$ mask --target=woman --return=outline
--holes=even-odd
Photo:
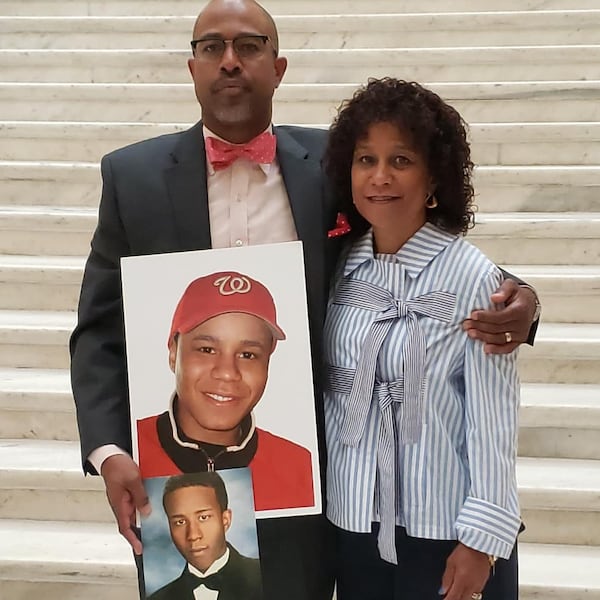
[[[424,600],[444,597],[449,600],[517,598],[514,564],[499,560],[495,576],[491,576],[496,558],[510,559],[520,523],[515,472],[518,390],[515,354],[486,356],[481,344],[465,336],[460,324],[475,307],[485,306],[503,278],[499,270],[481,252],[461,238],[472,222],[472,166],[464,123],[457,112],[435,94],[417,84],[388,78],[371,81],[343,106],[330,131],[326,162],[333,184],[345,207],[353,238],[343,257],[332,288],[325,331],[328,378],[325,402],[328,455],[328,518],[336,525],[339,547],[338,600]]]

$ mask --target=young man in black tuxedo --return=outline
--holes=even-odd
[[[241,555],[225,538],[232,522],[232,514],[225,485],[219,474],[215,472],[201,472],[174,476],[168,479],[163,492],[163,506],[168,519],[171,537],[174,545],[187,562],[181,575],[149,596],[150,600],[262,600],[262,586],[259,560]]]

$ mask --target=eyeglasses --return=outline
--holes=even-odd
[[[230,40],[226,40],[219,38],[204,38],[191,41],[191,45],[194,56],[200,59],[208,61],[214,61],[219,60],[223,57],[227,44],[231,43],[234,51],[240,59],[250,59],[259,57],[263,54],[267,43],[271,41],[267,35],[260,35],[250,35],[240,36]]]

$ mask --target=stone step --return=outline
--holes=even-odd
[[[0,309],[31,310],[76,310],[85,259],[79,257],[0,255],[0,284],[3,290]]]
[[[479,247],[497,263],[508,264],[600,265],[600,213],[477,213],[477,225],[468,233],[468,239]],[[91,237],[96,221],[96,209],[80,207],[30,206],[8,205],[0,208],[0,229],[2,236],[0,243],[0,252],[4,254],[81,256],[87,254]],[[519,244],[511,243],[517,237]],[[562,247],[568,243],[568,252]],[[26,235],[34,231],[36,236]]]
[[[97,211],[92,208],[79,208],[48,206],[15,206],[0,207],[0,229],[2,236],[0,243],[0,251],[4,254],[37,255],[87,255],[93,230],[97,219]]]
[[[168,123],[176,115],[180,122],[195,122],[201,115],[189,77],[183,83],[106,83],[0,82],[0,120],[120,122]],[[560,81],[439,82],[435,80],[419,79],[422,83],[438,93],[458,110],[468,122],[592,122],[600,120],[600,80],[574,80],[570,78]],[[342,100],[351,96],[358,85],[365,80],[354,76],[349,84],[323,83],[294,84],[286,82],[275,93],[274,118],[275,123],[330,123]]]
[[[578,324],[546,323],[542,321],[536,339],[535,347],[522,346],[519,357],[521,381],[534,383],[597,383],[597,374],[600,368],[600,324]],[[68,368],[69,362],[67,347],[68,338],[75,324],[75,314],[69,312],[0,310],[0,367],[24,367],[46,369]]]
[[[600,459],[600,448],[597,443],[597,433],[600,428],[600,388],[596,385],[524,384],[521,389],[519,448],[520,456],[564,458]],[[0,438],[64,440],[78,440],[68,370],[18,369],[0,368]]]
[[[600,297],[600,265],[568,265],[556,266],[502,265],[506,270],[519,276],[537,289],[543,308],[543,320],[549,322],[593,323],[598,321],[598,301]]]
[[[556,383],[577,384],[597,384],[600,370],[600,324],[581,324],[547,323],[542,320],[538,330],[534,347],[522,345],[519,352],[519,370],[521,381],[529,383],[543,383],[552,384]]]
[[[69,367],[69,355],[67,346],[70,333],[75,325],[75,313],[54,311],[30,311],[0,310],[0,368],[5,367],[53,369],[64,369]]]
[[[600,385],[567,385],[543,384],[522,384],[521,389],[521,405],[519,415],[519,455],[527,457],[569,458],[600,460],[600,446],[598,442],[598,431],[600,431]]]
[[[99,162],[103,155],[117,148],[145,139],[188,129],[193,123],[138,123],[68,122],[6,121],[0,123],[0,134],[2,138],[11,141],[0,149],[0,161],[48,161]]]
[[[456,48],[452,47],[343,50],[290,50],[286,52],[290,66],[286,74],[287,83],[316,83],[325,81],[335,83],[365,82],[370,77],[395,76],[422,81],[503,81],[581,79],[597,79],[600,59],[600,44],[565,45]],[[7,81],[74,82],[180,83],[190,81],[186,62],[189,55],[188,50],[152,49],[105,50],[30,50],[0,49],[0,61],[3,65],[3,79]]]
[[[117,533],[115,525],[96,523],[16,520],[0,520],[0,598],[22,599],[40,596],[47,600],[85,599],[90,600],[131,600],[137,597],[137,582],[133,556],[128,545]]]
[[[4,207],[11,206],[16,207],[20,210],[27,207],[48,206],[62,210],[67,207],[97,208],[100,196],[100,172],[98,163],[34,162],[0,161],[0,197]],[[86,219],[88,214],[84,211]]]
[[[552,122],[544,123],[473,123],[469,126],[473,161],[480,165],[599,165],[600,159],[600,122]],[[0,123],[0,135],[9,142],[0,151],[0,160],[28,161],[43,160],[97,162],[105,154],[112,150],[144,139],[187,129],[193,123],[137,123],[5,121]],[[328,128],[324,122],[317,127]]]
[[[474,202],[482,212],[496,212],[500,209],[507,212],[560,213],[567,211],[574,212],[579,211],[592,213],[598,210],[600,193],[600,169],[596,167],[572,165],[570,166],[486,166],[475,169],[474,176],[475,195]]]
[[[0,440],[0,499],[0,519],[42,519],[67,521],[113,522],[113,516],[106,499],[104,484],[100,477],[84,476],[82,472],[78,442],[38,440]]]
[[[477,224],[466,237],[479,247],[496,262],[502,264],[600,265],[600,212],[594,213],[480,213],[476,214]],[[0,254],[82,256],[88,253],[91,236],[96,223],[96,209],[83,207],[27,206],[10,205],[0,207],[0,229],[2,236],[0,243]],[[67,169],[76,166],[64,163],[60,166]]]
[[[500,264],[552,265],[600,265],[600,212],[591,213],[476,213],[476,225],[467,235],[468,240],[483,250],[491,259]]]
[[[522,518],[527,528],[521,538],[525,541],[539,543],[555,543],[600,546],[600,506],[598,499],[600,492],[600,460],[581,460],[546,458],[519,458],[517,473]]]
[[[598,209],[598,199],[600,192],[600,166],[555,166],[531,167],[483,166],[475,170],[474,184],[477,192],[475,203],[483,212],[495,212],[500,208],[509,212],[526,211],[540,212],[585,211],[591,212]],[[74,206],[97,207],[100,195],[100,175],[97,163],[37,161],[0,161],[0,202],[6,206],[47,205],[61,207]]]
[[[274,15],[295,14],[320,15],[329,14],[338,15],[364,13],[426,13],[478,11],[494,12],[499,10],[519,12],[529,10],[565,10],[565,0],[505,0],[483,4],[478,0],[431,0],[425,4],[416,3],[412,0],[326,0],[264,0],[261,4]],[[10,16],[65,15],[100,16],[115,15],[145,15],[196,16],[202,5],[195,0],[179,0],[175,3],[166,4],[163,0],[62,0],[58,2],[51,0],[30,0],[20,3],[9,0],[0,0],[0,14]],[[577,0],[576,5],[577,9],[598,9],[597,0]]]
[[[519,547],[519,559],[520,599],[525,600],[600,600],[600,546],[567,546],[555,544],[535,544],[521,543]]]
[[[506,165],[511,166],[526,165],[600,165],[600,122],[558,123],[474,123],[469,126],[473,162],[480,165]]]
[[[76,523],[45,521],[7,520],[0,521],[0,590],[2,597],[22,599],[42,595],[47,600],[63,600],[67,598],[93,600],[131,600],[137,596],[135,568],[129,547],[119,536],[112,524]],[[521,543],[519,547],[520,557],[520,599],[527,600],[543,598],[555,600],[600,600],[600,548],[587,546],[569,546]]]
[[[284,54],[287,48],[338,48],[355,49],[369,47],[397,47],[399,38],[406,47],[489,45],[596,44],[600,25],[600,10],[528,11],[409,14],[275,15]],[[0,17],[0,48],[45,49],[187,48],[195,20],[195,15],[182,16],[71,16]]]
[[[597,432],[600,427],[600,387],[592,385],[522,384],[521,395],[519,446],[519,455],[560,458],[600,459],[600,448],[597,443]],[[0,438],[74,441],[78,439],[68,370],[17,369],[3,368],[0,372]]]
[[[16,439],[20,438],[74,441],[78,439],[74,403],[71,391],[69,371],[57,369],[14,369],[0,368],[0,439]]]
[[[76,309],[84,263],[84,257],[68,256],[33,256],[0,254],[0,282],[3,290],[0,309],[72,311]],[[597,304],[600,291],[600,266],[590,265],[535,266],[521,265],[501,265],[506,269],[523,279],[535,287],[543,305],[543,318],[547,322],[595,323],[598,318]]]
[[[112,522],[113,517],[107,503],[101,478],[84,476],[81,471],[79,445],[75,442],[17,439],[0,440],[0,519],[49,519],[59,521],[81,521]],[[600,461],[585,460],[534,458],[519,458],[517,469],[521,507],[527,527],[527,541],[545,543],[554,538],[564,544],[600,544],[600,509],[597,500],[600,490]]]

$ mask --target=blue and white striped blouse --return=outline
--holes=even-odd
[[[352,532],[370,532],[373,520],[380,522],[379,547],[382,558],[394,563],[393,526],[404,526],[410,536],[431,539],[456,539],[475,550],[505,558],[510,555],[520,523],[515,470],[519,392],[515,355],[485,355],[482,343],[471,340],[460,327],[473,309],[490,306],[490,297],[503,280],[499,270],[474,246],[427,223],[394,255],[374,255],[371,231],[358,240],[350,250],[332,288],[325,328],[326,358],[329,370],[325,398],[328,461],[327,482],[328,518],[339,527]]]

